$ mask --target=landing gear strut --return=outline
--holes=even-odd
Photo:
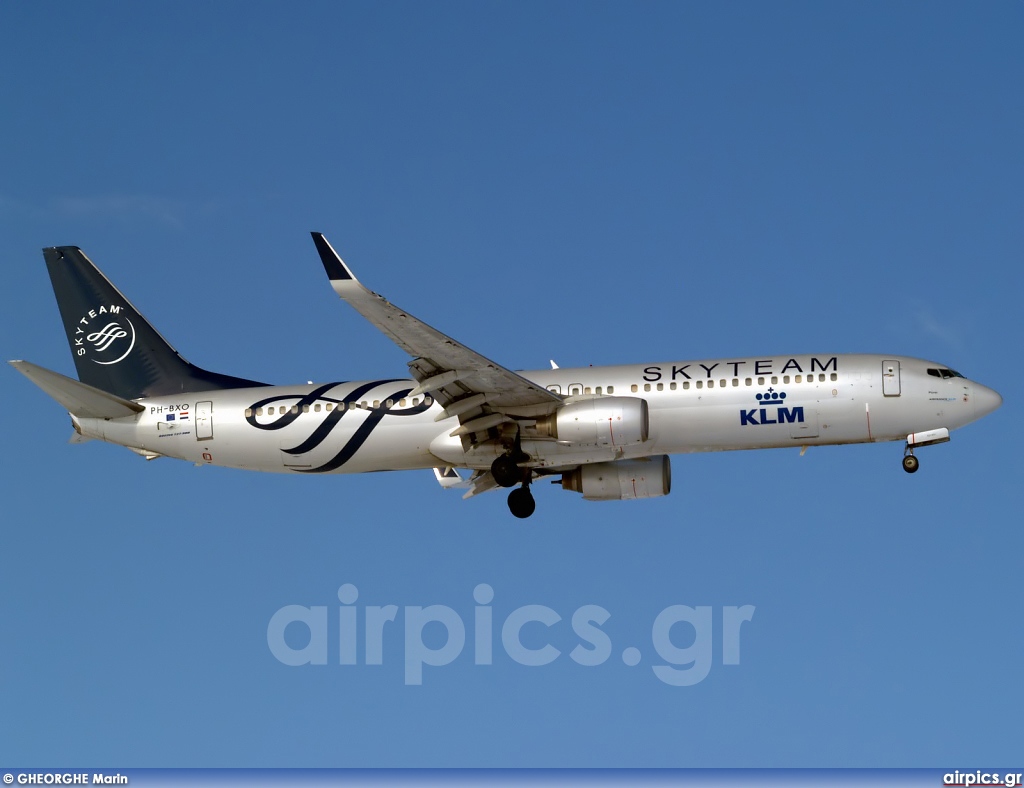
[[[514,516],[520,519],[529,518],[534,512],[537,504],[530,490],[532,471],[528,468],[523,468],[518,464],[529,460],[529,456],[522,450],[520,431],[517,426],[515,439],[509,452],[496,458],[491,465],[491,473],[498,485],[509,489],[520,483],[520,487],[511,491],[507,500],[509,509]]]
[[[496,458],[491,465],[491,473],[498,485],[507,488],[513,487],[528,478],[528,472],[519,467],[518,463],[527,461],[530,457],[521,449],[521,438],[520,431],[517,426],[516,435],[512,447],[509,452]]]
[[[913,450],[908,444],[905,449],[905,454],[902,461],[903,469],[908,473],[915,473],[919,468],[919,461],[913,453]]]

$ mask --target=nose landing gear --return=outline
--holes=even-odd
[[[944,443],[950,440],[948,428],[938,428],[908,435],[902,462],[903,468],[907,473],[915,473],[919,468],[919,461],[914,455],[914,449],[916,448]]]

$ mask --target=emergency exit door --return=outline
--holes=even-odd
[[[884,396],[900,396],[901,392],[900,371],[900,362],[897,360],[883,360],[883,392]]]
[[[195,432],[197,440],[209,440],[213,438],[212,414],[212,401],[202,401],[196,403],[195,410]]]

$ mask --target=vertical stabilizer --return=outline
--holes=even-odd
[[[259,386],[266,384],[206,371],[184,360],[77,247],[54,247],[43,250],[45,259],[80,381],[125,399],[132,399],[183,392]]]

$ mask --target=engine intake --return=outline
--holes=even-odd
[[[641,398],[625,397],[598,397],[567,404],[542,422],[538,422],[537,431],[565,442],[582,445],[619,446],[641,443],[649,438],[649,411],[647,401]]]
[[[581,492],[585,500],[603,501],[608,500],[628,500],[658,497],[669,494],[671,487],[671,474],[670,459],[666,454],[652,457],[584,465],[562,476],[562,489]]]

